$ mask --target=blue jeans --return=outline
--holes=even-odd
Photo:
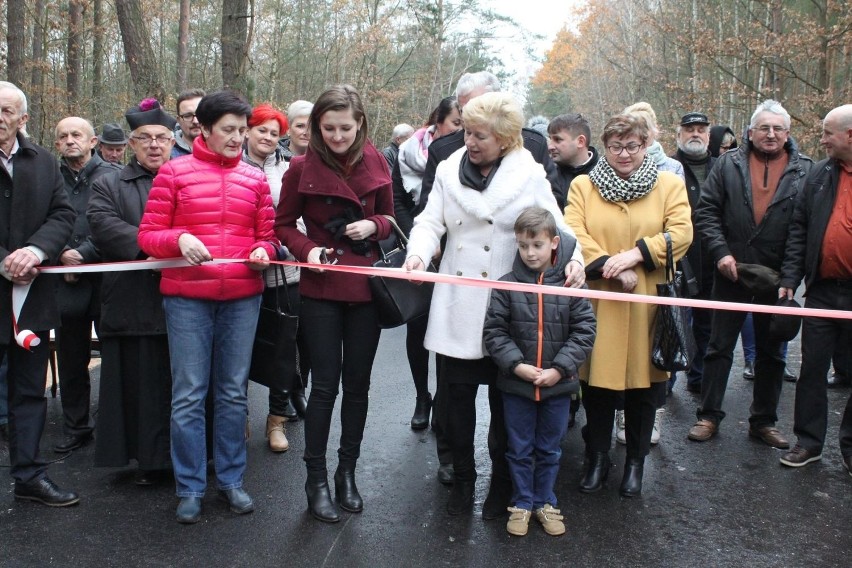
[[[557,501],[553,490],[558,472],[561,453],[560,442],[566,430],[571,401],[570,395],[552,397],[539,402],[523,397],[506,393],[502,393],[508,444],[506,459],[513,485],[513,502],[515,507],[530,510],[538,509],[547,504],[556,507]]]
[[[205,401],[209,387],[214,391],[214,461],[218,488],[224,490],[241,487],[246,464],[247,379],[261,298],[257,295],[242,299],[223,301],[201,300],[166,296],[163,301],[168,331],[172,376],[171,454],[176,482],[176,494],[180,497],[203,497],[206,487]]]

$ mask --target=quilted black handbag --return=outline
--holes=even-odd
[[[387,329],[400,326],[428,313],[434,284],[426,282],[418,285],[408,280],[370,276],[369,281],[373,302],[377,309],[380,327]],[[393,229],[389,238],[379,242],[381,258],[373,264],[374,267],[401,268],[405,265],[407,239],[393,217],[386,216]],[[429,272],[438,272],[431,262],[428,268]]]
[[[254,340],[249,377],[252,381],[276,390],[289,390],[298,366],[298,353],[296,341],[298,326],[298,316],[293,314],[285,283],[275,288],[276,303],[274,307],[261,306]],[[280,271],[278,281],[286,283],[282,265],[275,265],[272,269]],[[282,306],[281,295],[285,298],[286,304]]]
[[[697,348],[688,317],[688,308],[682,306],[660,305],[657,309],[653,344],[651,356],[653,365],[659,369],[672,372],[688,370],[697,351]],[[657,295],[661,297],[683,297],[683,274],[679,271],[675,271],[673,259],[671,238],[667,231],[664,235],[666,242],[666,282],[657,285]]]

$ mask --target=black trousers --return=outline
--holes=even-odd
[[[26,483],[37,480],[45,476],[46,466],[40,455],[39,447],[46,420],[47,406],[45,395],[45,381],[49,352],[49,331],[36,332],[41,340],[40,345],[33,347],[28,351],[21,348],[11,338],[12,344],[0,346],[0,361],[6,354],[8,358],[8,375],[9,431],[10,473],[16,482]]]
[[[425,348],[424,343],[428,321],[428,316],[424,315],[411,321],[407,324],[406,345],[407,356],[416,392],[417,398],[424,398],[429,395],[428,383],[429,351]]]
[[[508,443],[504,416],[502,395],[494,384],[498,371],[497,367],[489,357],[477,360],[462,360],[444,356],[442,374],[443,385],[446,389],[448,418],[447,435],[452,454],[455,476],[457,480],[468,481],[476,478],[474,443],[476,423],[476,398],[479,386],[476,377],[491,377],[488,395],[491,416],[488,435],[488,449],[492,464],[492,478],[499,478],[509,482],[510,478],[508,467],[505,457]]]
[[[650,442],[658,399],[665,394],[666,382],[652,383],[649,388],[631,389],[620,391],[591,386],[583,382],[583,404],[585,408],[587,421],[586,441],[591,452],[609,452],[612,441],[612,432],[615,410],[623,400],[625,416],[627,457],[644,458],[650,451]]]
[[[276,390],[270,389],[269,396],[269,415],[282,416],[286,411],[287,404],[291,393],[304,390],[304,385],[310,371],[310,358],[305,340],[305,335],[300,321],[296,339],[298,354],[298,366],[295,374],[288,383],[287,390]],[[298,316],[300,312],[300,306],[299,283],[286,285],[286,291],[293,313]],[[262,295],[263,306],[275,308],[276,304],[276,288],[266,287]],[[279,300],[285,302],[283,294]]]
[[[93,324],[98,327],[98,319],[88,315],[78,317],[62,316],[61,327],[55,331],[56,336],[60,393],[63,412],[63,432],[68,435],[83,435],[90,434],[94,427],[90,414],[91,382],[88,366],[91,360],[91,332]]]
[[[444,356],[436,352],[436,387],[435,394],[433,398],[431,427],[436,439],[436,449],[439,462],[442,465],[449,465],[453,463],[452,451],[447,432],[449,420],[448,403],[448,387],[442,379],[443,360]]]
[[[802,332],[802,362],[800,376],[796,386],[794,421],[794,432],[798,438],[798,444],[813,452],[820,453],[823,448],[826,433],[828,410],[826,378],[834,352],[842,351],[848,353],[852,346],[849,341],[852,331],[852,321],[809,317],[803,319]],[[808,290],[804,307],[818,309],[828,309],[852,311],[852,281],[817,280]],[[852,455],[852,396],[849,397],[842,420],[839,434],[841,451],[844,456]]]
[[[367,414],[371,372],[381,332],[374,306],[370,303],[350,303],[302,298],[300,323],[304,329],[308,351],[312,362],[312,385],[305,418],[305,449],[304,456],[309,476],[327,476],[326,452],[332,414],[341,383],[343,392],[340,415],[341,433],[338,454],[340,465],[354,467],[359,455]]]
[[[725,416],[722,406],[733,359],[733,354],[739,334],[747,314],[743,312],[723,310],[714,310],[710,340],[704,360],[701,395],[701,405],[697,411],[697,418],[710,420],[718,425]],[[781,342],[773,339],[769,333],[770,315],[753,313],[756,349],[755,376],[753,383],[753,400],[750,410],[750,425],[754,428],[773,426],[777,421],[777,409],[783,382],[783,375],[786,363],[781,354]],[[740,286],[716,272],[714,278],[713,299],[727,301],[774,305],[777,300],[777,294],[768,294],[764,296],[754,296]]]

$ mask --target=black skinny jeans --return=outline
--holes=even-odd
[[[303,390],[306,383],[311,366],[302,326],[300,322],[296,340],[298,353],[298,365],[295,373],[285,390],[281,391],[270,389],[269,396],[269,414],[277,416],[284,416],[291,393]],[[295,283],[286,285],[286,292],[289,299],[289,307],[296,316],[300,315],[300,306],[299,283]],[[262,300],[263,306],[272,308],[276,307],[276,288],[268,287],[263,290]],[[280,300],[283,308],[287,300],[283,295],[283,290],[280,290]]]
[[[586,438],[589,449],[593,452],[609,452],[611,445],[612,431],[615,411],[619,404],[623,403],[625,415],[627,457],[644,459],[650,451],[650,442],[658,399],[665,391],[665,382],[652,383],[649,388],[631,389],[620,391],[591,386],[583,382],[583,404],[586,410],[587,426]]]
[[[332,415],[339,388],[342,382],[343,394],[341,408],[341,433],[338,455],[340,465],[353,468],[360,455],[360,448],[367,415],[371,372],[380,336],[377,314],[372,303],[352,303],[302,298],[300,323],[304,331],[308,350],[312,363],[312,385],[305,418],[305,460],[309,477],[327,477],[326,452]]]
[[[424,344],[428,321],[428,313],[407,323],[406,347],[407,356],[416,392],[417,399],[422,399],[429,395],[428,383],[429,351],[425,348]]]

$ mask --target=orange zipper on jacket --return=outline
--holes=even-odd
[[[538,308],[537,327],[537,354],[536,365],[538,368],[542,368],[543,349],[543,334],[544,330],[543,311],[543,293],[539,292],[537,295]],[[540,387],[535,386],[535,395],[534,400],[537,402],[541,400],[540,391]],[[542,285],[544,274],[542,271],[539,275],[537,284]]]

